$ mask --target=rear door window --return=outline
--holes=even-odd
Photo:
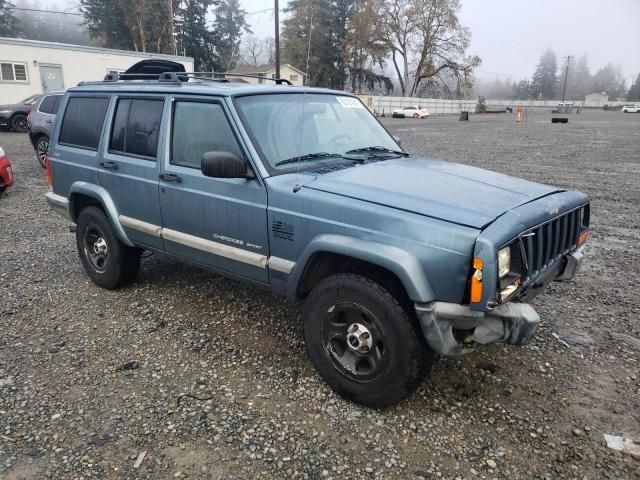
[[[68,101],[60,131],[58,143],[75,147],[96,150],[99,144],[100,138],[109,101],[107,97],[71,97]]]
[[[124,98],[118,100],[114,117],[109,148],[110,152],[125,154],[151,159],[155,159],[157,155],[158,139],[164,105],[164,99],[136,99]]]
[[[60,99],[62,95],[49,95],[44,98],[40,105],[39,110],[41,113],[50,114],[56,114]]]

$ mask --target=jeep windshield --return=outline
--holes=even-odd
[[[379,158],[383,156],[396,157],[405,154],[393,138],[378,122],[360,100],[353,97],[333,94],[303,93],[290,93],[254,95],[235,98],[235,104],[246,129],[268,170],[272,173],[284,173],[295,169],[300,159],[300,169],[313,168],[320,164],[362,160],[372,157]]]

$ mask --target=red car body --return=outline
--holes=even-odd
[[[0,146],[0,192],[4,191],[5,189],[13,184],[13,173],[11,164],[3,149]]]

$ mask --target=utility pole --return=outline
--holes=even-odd
[[[174,24],[173,0],[167,0],[167,4],[169,17],[170,42],[171,54],[173,55],[177,55],[176,42]]]
[[[274,0],[274,7],[275,29],[275,34],[274,38],[275,44],[275,72],[276,78],[280,78],[280,56],[279,33],[279,0]]]
[[[565,98],[566,87],[568,74],[569,68],[569,62],[571,57],[572,59],[572,56],[567,56],[567,61],[566,66],[564,83],[563,87],[562,102],[564,102]]]

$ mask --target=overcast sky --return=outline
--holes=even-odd
[[[559,57],[570,55],[577,57],[587,53],[592,73],[609,62],[621,64],[628,83],[631,76],[640,74],[640,0],[461,0],[460,22],[470,29],[472,37],[470,52],[482,57],[482,65],[477,73],[478,77],[492,79],[498,76],[515,80],[530,77],[533,72],[544,49],[550,46]],[[257,36],[273,35],[273,20],[272,11],[248,15],[248,20]],[[254,12],[273,7],[273,0],[240,0],[246,12]],[[286,4],[288,0],[280,0],[281,5]]]
[[[544,49],[552,48],[560,58],[571,54],[575,58],[587,53],[592,74],[609,62],[622,64],[625,79],[629,82],[632,75],[640,74],[640,0],[461,0],[460,22],[470,29],[472,37],[469,53],[476,54],[482,58],[482,65],[476,74],[482,79],[492,79],[498,76],[502,79],[520,80],[531,76]],[[249,14],[247,18],[255,34],[260,37],[273,35],[273,0],[240,0],[243,7]],[[42,0],[42,4],[54,8],[78,4],[72,0]],[[280,0],[281,8],[287,5],[287,0]],[[266,12],[254,13],[266,9],[272,9]]]

